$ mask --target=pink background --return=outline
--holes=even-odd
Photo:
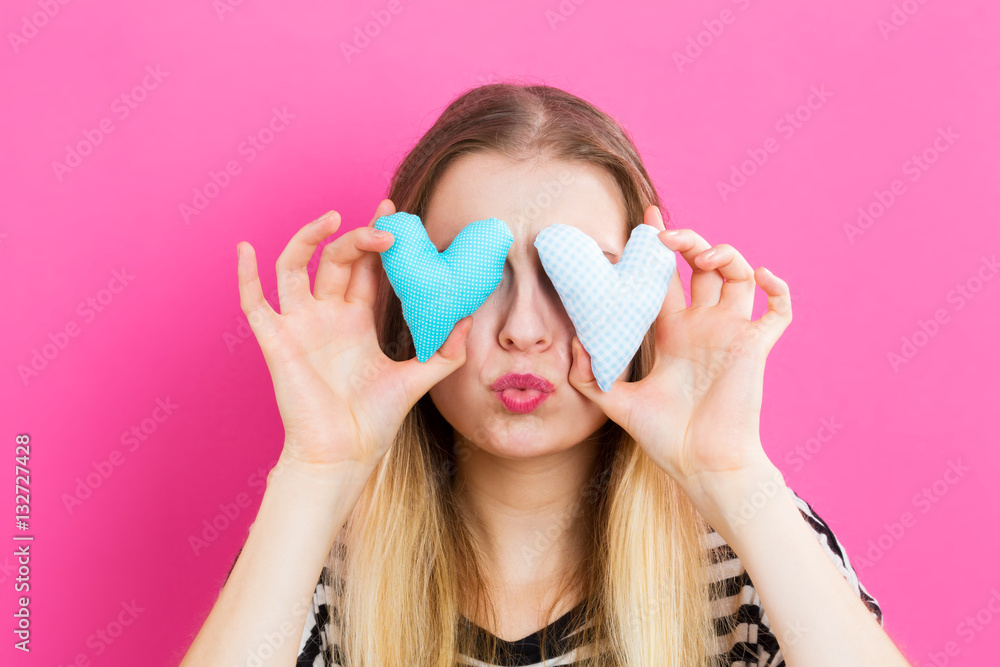
[[[453,97],[469,87],[507,76],[563,87],[618,117],[638,145],[677,227],[693,227],[713,243],[727,243],[790,282],[795,319],[769,357],[762,425],[764,446],[794,488],[831,524],[885,614],[885,628],[916,664],[982,665],[995,659],[1000,581],[996,568],[1000,503],[996,426],[1000,282],[986,264],[998,251],[998,88],[998,5],[988,2],[668,2],[508,2],[500,12],[493,3],[409,2],[390,15],[388,2],[242,2],[219,15],[220,2],[51,2],[49,19],[38,2],[11,0],[2,9],[3,170],[0,275],[3,291],[3,436],[12,454],[15,433],[31,434],[32,654],[13,651],[9,630],[0,652],[4,664],[70,665],[81,653],[95,665],[176,665],[203,622],[260,503],[263,476],[280,452],[282,430],[266,366],[238,305],[235,244],[244,239],[256,247],[273,305],[274,262],[294,230],[331,208],[342,212],[346,230],[368,222],[396,164]],[[9,627],[15,606],[13,540],[0,557],[1,612]],[[187,223],[181,211],[232,160],[239,169]],[[188,541],[221,513],[220,504],[239,509],[231,524],[196,553]],[[53,165],[102,125],[112,128],[76,167],[59,173]],[[725,198],[717,186],[754,153],[769,159]],[[272,123],[274,108],[292,115],[252,158],[240,145]],[[341,48],[374,20],[372,11],[392,19],[350,59]],[[845,232],[863,206],[878,209],[876,191],[891,204],[853,239]],[[70,509],[64,499],[101,466],[113,473]],[[135,619],[109,645],[98,638],[131,603]],[[903,352],[905,338],[914,343],[912,359],[893,369],[888,354]],[[23,380],[18,369],[48,351],[43,370]],[[778,123],[801,106],[799,128]],[[830,94],[806,108],[813,86]],[[927,152],[926,171],[914,171],[913,157]],[[686,64],[674,58],[697,41]],[[959,625],[979,611],[982,626]],[[157,410],[157,400],[175,405],[169,415]],[[908,511],[911,525],[890,531]],[[829,438],[823,420],[840,425]],[[759,290],[755,318],[766,304]]]

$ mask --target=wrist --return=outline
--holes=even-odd
[[[701,474],[690,480],[683,487],[696,508],[712,527],[732,545],[730,538],[734,540],[761,516],[770,512],[783,501],[788,499],[788,490],[781,472],[768,458],[764,457],[759,461],[738,471]]]
[[[267,478],[268,487],[279,480],[289,480],[291,484],[299,485],[314,492],[335,495],[362,489],[377,466],[349,460],[325,463],[307,462],[290,455],[283,449],[277,461],[268,473]]]

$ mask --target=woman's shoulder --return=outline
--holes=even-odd
[[[709,554],[711,590],[710,594],[716,623],[717,640],[716,653],[728,657],[722,664],[757,663],[761,665],[783,665],[784,661],[769,619],[746,569],[736,553],[711,526],[706,525],[703,543]],[[824,551],[881,626],[883,622],[882,611],[877,601],[865,588],[852,565],[846,549],[829,525],[810,504],[790,488],[786,486],[803,519],[812,530]]]

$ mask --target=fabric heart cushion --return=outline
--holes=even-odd
[[[659,229],[643,223],[633,229],[620,260],[614,265],[606,258],[595,240],[578,228],[562,224],[555,224],[541,229],[534,242],[544,269],[551,280],[576,330],[576,334],[591,358],[592,371],[602,391],[609,391],[637,351],[645,334],[661,309],[676,263],[675,254],[658,239]]]
[[[475,311],[489,297],[501,280],[507,253],[513,241],[512,233],[505,222],[494,217],[473,222],[464,227],[445,250],[439,253],[429,238],[419,216],[403,212],[377,218],[374,227],[392,233],[395,242],[380,257],[390,283],[401,302],[403,315],[412,336],[418,360],[424,363],[440,348],[457,322]]]

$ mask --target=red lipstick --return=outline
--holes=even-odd
[[[507,373],[494,382],[491,388],[498,399],[509,411],[517,413],[529,413],[539,406],[554,390],[553,385],[543,377],[528,373]]]

